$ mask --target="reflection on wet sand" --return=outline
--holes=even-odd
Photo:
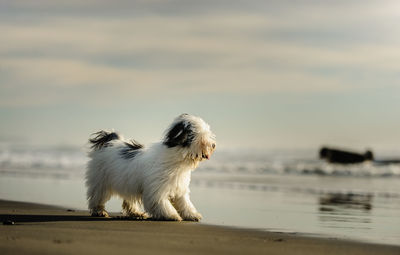
[[[320,196],[319,199],[319,219],[322,226],[329,228],[342,228],[365,229],[370,229],[369,225],[371,222],[371,215],[373,194],[340,193],[328,193]]]

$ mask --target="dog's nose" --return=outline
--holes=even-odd
[[[205,154],[202,154],[202,158],[209,159],[209,155]]]

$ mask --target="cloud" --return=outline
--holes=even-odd
[[[191,93],[249,93],[292,92],[298,93],[317,92],[327,93],[380,86],[393,86],[396,81],[400,51],[397,45],[400,33],[380,29],[400,16],[391,10],[389,1],[377,10],[372,2],[363,5],[356,1],[349,3],[316,4],[312,0],[303,5],[292,6],[285,2],[280,3],[273,1],[259,10],[250,4],[242,9],[236,7],[227,11],[218,8],[208,14],[180,15],[154,15],[149,11],[141,15],[104,15],[83,15],[62,10],[44,0],[33,11],[55,9],[56,13],[36,17],[28,22],[15,22],[13,18],[4,19],[0,24],[3,42],[0,47],[0,78],[1,106],[15,105],[46,104],[67,100],[65,91],[69,90],[99,101],[110,94],[110,86],[116,99],[131,93],[143,98],[158,95]],[[155,4],[136,3],[143,7],[154,8],[166,14],[170,13]],[[39,102],[37,98],[42,91],[52,92],[52,96]],[[23,2],[17,2],[12,8],[26,10]],[[383,39],[378,41],[370,36],[372,30]],[[74,2],[66,4],[70,9],[82,6]],[[90,95],[95,87],[100,94],[96,98]],[[276,12],[268,10],[266,16],[261,13],[269,6]],[[107,3],[95,7],[107,9]],[[82,11],[88,10],[86,3]],[[118,8],[128,3],[124,2]]]
[[[231,146],[267,146],[291,146],[315,145],[323,141],[332,141],[345,144],[350,138],[363,145],[371,141],[376,144],[393,143],[399,124],[395,116],[399,108],[398,64],[400,60],[399,2],[395,1],[352,0],[348,1],[287,0],[157,1],[75,1],[0,1],[0,113],[3,119],[2,136],[18,136],[22,133],[28,133],[39,143],[43,141],[60,141],[57,132],[72,134],[65,139],[83,140],[82,131],[104,126],[132,128],[134,134],[141,125],[140,134],[147,134],[149,139],[154,137],[146,123],[169,119],[182,111],[188,111],[209,118],[224,145]]]

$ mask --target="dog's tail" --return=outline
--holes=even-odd
[[[95,150],[99,150],[100,149],[108,146],[110,141],[118,139],[120,139],[120,137],[118,133],[114,132],[110,132],[102,130],[92,134],[93,138],[90,138],[89,141],[91,144],[91,149]]]

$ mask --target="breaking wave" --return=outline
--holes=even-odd
[[[0,174],[4,175],[38,177],[69,178],[77,175],[80,176],[85,168],[86,156],[84,152],[78,148],[59,147],[55,148],[39,148],[7,147],[0,147]]]
[[[231,153],[227,154],[219,155],[211,161],[199,167],[206,171],[231,173],[232,174],[238,173],[259,174],[278,174],[309,175],[355,177],[400,177],[400,164],[389,164],[385,165],[378,163],[368,162],[357,164],[350,164],[346,165],[338,164],[333,164],[317,159],[317,156],[313,157],[312,153],[296,152],[298,153],[288,152],[281,152],[279,153],[273,153],[262,155],[236,155]]]
[[[198,172],[210,172],[224,174],[254,174],[265,175],[269,174],[286,175],[307,175],[355,177],[400,177],[400,164],[392,164],[384,165],[372,162],[368,162],[360,164],[343,165],[327,163],[318,159],[316,153],[308,151],[298,152],[292,152],[282,151],[280,152],[255,153],[231,152],[216,152],[211,160],[200,164]],[[85,149],[81,148],[60,147],[44,148],[0,146],[0,175],[13,175],[46,176],[58,178],[71,178],[75,176],[79,177],[83,176],[87,159]]]

